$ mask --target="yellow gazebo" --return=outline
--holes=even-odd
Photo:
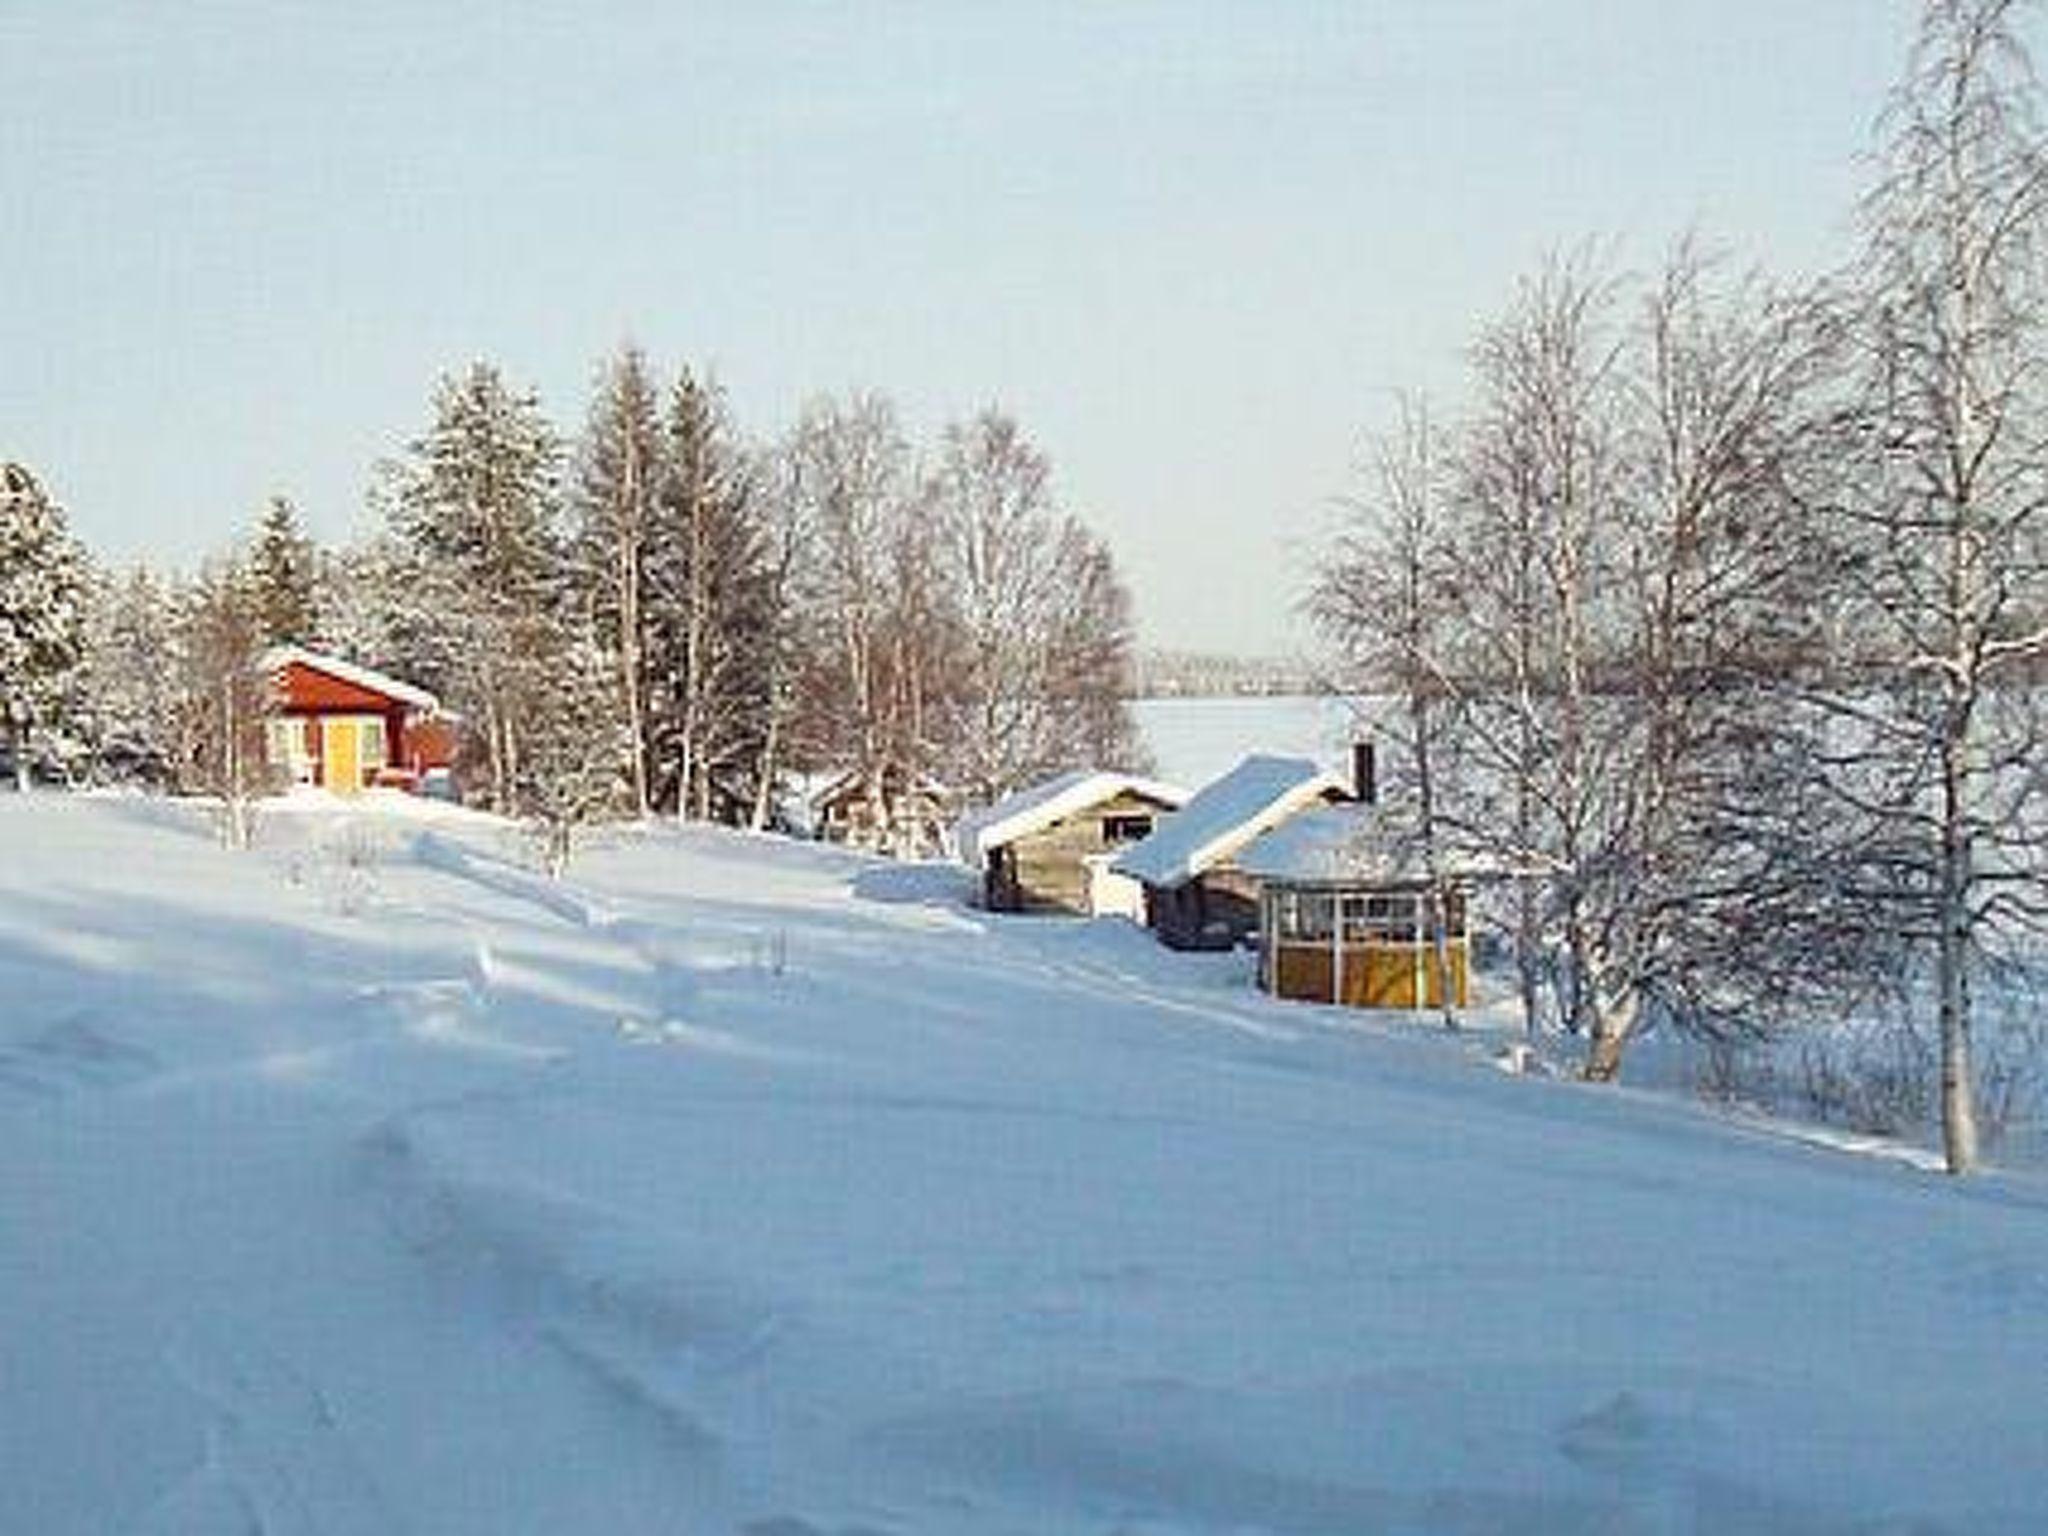
[[[1261,987],[1278,997],[1368,1008],[1413,1009],[1468,1006],[1470,961],[1466,892],[1463,877],[1441,874],[1433,881],[1414,853],[1396,847],[1377,825],[1375,806],[1352,803],[1311,810],[1268,832],[1241,854],[1241,867],[1259,881]]]

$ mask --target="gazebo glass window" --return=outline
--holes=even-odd
[[[1285,940],[1328,942],[1333,932],[1333,899],[1328,893],[1290,890],[1280,893],[1278,917],[1279,937]]]
[[[1419,907],[1415,893],[1393,892],[1346,896],[1343,902],[1343,933],[1346,943],[1388,942],[1414,943],[1419,933]]]

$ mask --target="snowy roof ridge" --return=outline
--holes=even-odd
[[[318,652],[297,644],[281,644],[269,648],[262,654],[261,663],[265,671],[280,672],[285,666],[295,663],[426,711],[439,712],[441,702],[434,694],[379,671],[324,652]]]
[[[1350,796],[1350,785],[1304,758],[1253,753],[1224,775],[1209,784],[1145,838],[1129,847],[1112,863],[1112,869],[1154,887],[1173,889],[1232,855],[1260,833],[1330,795]]]
[[[1189,792],[1177,786],[1132,773],[1085,768],[1073,770],[1024,789],[962,817],[956,828],[956,841],[962,861],[978,868],[988,851],[1003,846],[1088,807],[1129,791],[1178,808],[1189,800]]]

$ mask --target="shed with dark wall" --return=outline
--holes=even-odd
[[[1235,854],[1260,834],[1308,808],[1350,799],[1352,786],[1306,759],[1258,754],[1245,758],[1233,770],[1206,786],[1143,841],[1121,853],[1111,867],[1143,885],[1146,921],[1163,943],[1178,949],[1228,949],[1254,930],[1258,923],[1258,883],[1236,865]]]

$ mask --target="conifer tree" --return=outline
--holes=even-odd
[[[316,552],[313,541],[302,533],[293,503],[282,495],[273,496],[260,522],[250,558],[250,576],[263,630],[269,644],[311,644],[318,635]]]
[[[444,379],[434,394],[434,423],[396,470],[388,511],[398,563],[393,582],[403,597],[399,628],[408,637],[407,654],[392,659],[470,718],[480,746],[489,806],[504,812],[518,813],[524,750],[567,642],[562,619],[568,599],[558,530],[560,445],[533,395],[512,390],[494,365],[478,362],[459,377]]]
[[[754,463],[738,444],[719,388],[684,368],[671,392],[665,424],[665,470],[659,495],[661,542],[651,565],[649,642],[659,681],[652,703],[665,798],[672,792],[679,815],[699,819],[746,814],[766,723],[769,662],[766,648],[777,620]]]
[[[62,709],[70,676],[81,660],[88,589],[86,556],[67,530],[64,514],[49,498],[33,474],[19,463],[0,463],[0,729],[10,744],[18,789],[27,787],[32,732],[55,722]]]
[[[89,736],[101,775],[116,781],[138,780],[161,785],[170,777],[176,755],[179,627],[175,595],[146,567],[139,565],[117,578],[103,577],[94,582],[83,669],[82,691]]]
[[[628,346],[604,367],[581,444],[573,500],[575,519],[573,546],[577,583],[584,592],[602,651],[611,658],[614,685],[626,724],[625,749],[633,809],[642,816],[652,808],[658,726],[653,712],[654,662],[649,652],[657,624],[651,589],[667,529],[663,522],[667,459],[658,393],[641,352]]]

